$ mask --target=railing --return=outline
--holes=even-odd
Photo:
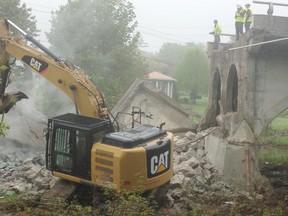
[[[274,5],[279,6],[287,6],[288,8],[288,4],[280,3],[267,2],[259,1],[254,0],[253,3],[260,4],[265,4],[269,5],[269,7],[267,11],[268,16],[269,15],[273,15],[274,9]]]

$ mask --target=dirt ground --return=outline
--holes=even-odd
[[[189,195],[189,201],[186,205],[186,209],[177,210],[173,207],[169,208],[162,208],[158,214],[159,215],[191,215],[196,216],[200,215],[211,216],[225,216],[229,215],[236,216],[234,215],[245,216],[288,216],[288,164],[281,164],[277,165],[267,164],[260,164],[261,174],[267,177],[272,187],[270,190],[265,191],[252,195],[245,194],[239,195],[228,194],[219,196],[218,193],[192,194]]]

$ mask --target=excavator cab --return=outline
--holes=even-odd
[[[46,165],[49,170],[58,172],[84,179],[91,180],[91,150],[93,143],[99,142],[106,133],[113,131],[113,129],[109,120],[84,116],[70,113],[68,113],[63,115],[48,119],[47,145],[46,158]]]

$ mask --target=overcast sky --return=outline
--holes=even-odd
[[[266,14],[269,5],[257,4],[253,4],[253,0],[165,0],[130,0],[134,5],[138,23],[138,30],[141,34],[146,45],[146,46],[141,47],[142,50],[152,52],[157,52],[161,47],[163,43],[169,42],[183,44],[188,42],[205,43],[209,41],[213,41],[213,36],[209,35],[209,33],[213,28],[213,20],[217,19],[222,27],[222,32],[228,34],[235,34],[234,19],[234,15],[237,4],[245,5],[245,3],[250,3],[254,14]],[[38,27],[42,32],[41,40],[44,45],[47,41],[43,33],[49,31],[50,27],[49,21],[51,16],[51,10],[57,10],[59,6],[67,3],[67,0],[51,0],[47,1],[31,0],[20,0],[28,5],[27,6],[32,8],[32,12],[37,18]],[[288,7],[284,7],[274,6],[274,15],[278,15],[285,16],[288,12]],[[272,2],[288,4],[288,0],[272,0]],[[222,42],[226,42],[228,39],[222,36]],[[270,2],[269,0],[259,0],[261,1]]]

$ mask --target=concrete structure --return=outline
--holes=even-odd
[[[208,107],[206,112],[199,127],[200,130],[213,126],[217,126],[215,132],[208,135],[205,139],[205,146],[208,160],[215,166],[225,179],[229,180],[243,189],[250,191],[260,191],[269,187],[265,178],[261,176],[258,166],[258,162],[253,151],[253,146],[255,140],[272,120],[283,111],[288,108],[288,90],[287,86],[288,76],[288,17],[280,17],[268,15],[254,15],[254,28],[244,34],[239,41],[229,44],[221,44],[219,51],[212,51],[213,44],[208,42],[208,54],[210,58],[210,81],[208,99]]]
[[[175,98],[175,90],[174,86],[175,86],[176,79],[175,79],[171,77],[155,71],[150,73],[146,76],[145,75],[146,82],[151,84],[151,85],[157,89],[162,91],[171,98]]]
[[[175,131],[192,130],[192,122],[189,118],[189,114],[182,108],[180,104],[173,100],[164,93],[158,89],[154,88],[145,80],[136,80],[113,108],[111,112],[116,119],[119,124],[120,128],[123,130],[130,128],[138,124],[149,124],[153,125],[158,126],[165,122],[164,129],[175,132]],[[132,112],[134,113],[132,116]]]
[[[208,43],[208,54],[210,58],[211,71],[210,72],[209,103],[208,108],[201,126],[203,128],[216,124],[216,116],[223,114],[230,117],[228,123],[230,126],[229,136],[233,136],[244,119],[248,124],[256,137],[260,135],[264,128],[279,114],[283,111],[288,108],[288,90],[287,86],[288,76],[288,63],[287,59],[288,53],[288,17],[281,17],[265,15],[254,15],[254,28],[242,36],[239,41],[230,44],[222,45],[219,51],[213,51]],[[250,44],[250,48],[245,46]],[[275,41],[272,43],[267,41]]]

